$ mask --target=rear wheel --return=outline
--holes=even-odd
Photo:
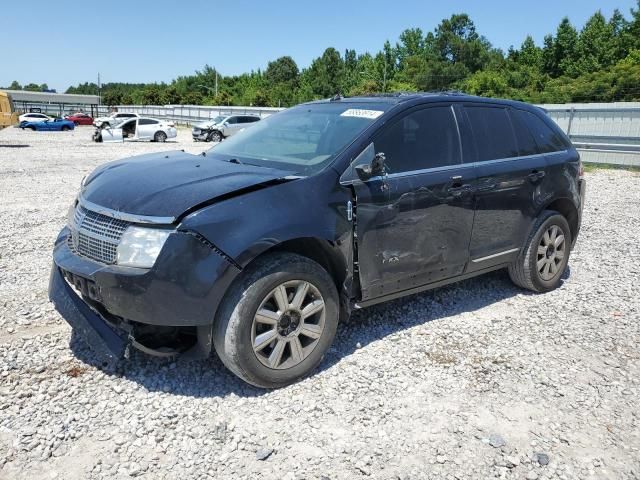
[[[557,288],[560,284],[562,276],[568,264],[571,241],[571,232],[567,220],[562,215],[555,211],[545,211],[539,218],[534,226],[525,246],[518,258],[508,269],[512,281],[519,286],[537,292],[545,292]]]
[[[70,127],[66,125],[62,126],[61,129],[62,131],[66,131],[70,130]]]
[[[223,363],[238,376],[247,382],[263,388],[275,388],[292,383],[306,376],[319,364],[334,338],[338,321],[339,309],[338,294],[332,278],[319,264],[305,257],[287,253],[268,254],[246,270],[230,289],[220,308],[214,328],[214,346]]]
[[[79,124],[79,122],[77,121],[75,121],[73,122],[75,126],[78,126]]]
[[[154,135],[154,141],[157,142],[164,142],[167,140],[167,136],[165,132],[159,131]]]

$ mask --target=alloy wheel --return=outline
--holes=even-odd
[[[556,225],[551,225],[545,232],[540,241],[537,252],[537,269],[541,279],[545,281],[551,280],[557,275],[565,257],[566,251],[566,245],[564,233],[560,227]]]
[[[316,346],[324,331],[325,319],[325,302],[319,291],[312,283],[302,280],[293,280],[282,283],[274,289],[263,299],[253,319],[251,340],[255,355],[262,364],[273,369],[287,369],[296,366],[309,356]]]

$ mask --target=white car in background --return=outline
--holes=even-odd
[[[126,119],[112,126],[107,126],[103,128],[98,127],[95,132],[93,138],[95,142],[114,143],[119,143],[127,141],[144,141],[165,142],[166,140],[176,138],[177,131],[173,122],[153,118],[136,116],[135,118]]]
[[[120,112],[114,112],[109,116],[103,117],[99,117],[94,119],[93,125],[99,128],[104,128],[108,126],[113,126],[125,120],[133,118],[140,118],[139,114],[134,113]]]
[[[40,113],[26,113],[19,116],[19,123],[26,122],[39,122],[46,121],[50,119],[50,117],[44,114]]]

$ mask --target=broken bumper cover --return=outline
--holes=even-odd
[[[81,299],[67,282],[58,266],[54,263],[52,267],[49,285],[49,298],[57,310],[76,332],[80,334],[83,338],[99,356],[103,358],[109,363],[114,364],[124,357],[128,344],[126,332],[118,332],[110,327],[102,317],[95,312]]]
[[[67,322],[84,337],[92,348],[110,361],[122,358],[129,344],[136,345],[128,327],[131,322],[162,327],[206,327],[212,324],[218,306],[229,285],[240,271],[194,234],[177,232],[170,235],[153,268],[143,269],[101,264],[76,254],[68,245],[69,230],[65,228],[60,233],[54,247],[54,258],[49,287],[49,299]],[[127,322],[120,327],[114,318]],[[71,285],[71,281],[81,296]]]

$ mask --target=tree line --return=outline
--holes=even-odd
[[[476,28],[471,18],[465,14],[456,14],[441,21],[433,31],[425,33],[419,27],[405,30],[393,46],[388,40],[376,54],[362,53],[349,49],[342,53],[333,48],[328,48],[306,68],[300,69],[291,56],[284,56],[268,63],[267,69],[228,77],[207,64],[193,75],[181,76],[169,83],[136,84],[124,83],[107,83],[101,86],[102,102],[109,105],[128,104],[174,104],[286,106],[339,94],[350,96],[388,92],[458,90],[477,95],[517,99],[534,103],[599,102],[640,100],[640,0],[628,17],[616,9],[609,19],[599,11],[593,14],[581,29],[577,29],[567,18],[562,19],[554,34],[546,35],[542,46],[537,45],[531,36],[527,36],[519,47],[512,47],[506,52],[494,47]],[[68,89],[66,93],[97,94],[96,83],[84,83]]]

